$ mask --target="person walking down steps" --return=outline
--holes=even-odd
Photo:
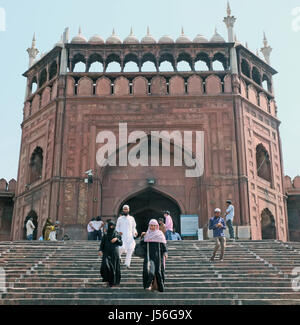
[[[129,211],[130,213],[130,208],[127,204],[123,208],[123,212],[122,214],[119,218],[117,222],[116,230],[119,232],[122,237],[123,245],[120,249],[120,258],[123,253],[127,253],[126,254],[125,266],[129,269],[131,265],[131,261],[134,250],[136,246],[135,237],[139,236],[138,235],[136,228],[136,223],[134,217],[130,216]]]
[[[99,256],[102,257],[102,263],[100,273],[103,280],[107,285],[107,286],[111,288],[120,284],[121,280],[121,271],[120,262],[119,247],[123,245],[122,240],[120,234],[116,230],[116,224],[111,221],[108,225],[107,233],[105,233],[102,239],[99,250]]]
[[[143,268],[143,279],[144,289],[148,291],[155,291],[164,292],[165,274],[165,262],[168,257],[167,242],[164,234],[159,229],[159,223],[154,219],[150,221],[149,226],[147,233],[142,234],[141,244],[145,252],[145,256]]]
[[[217,253],[221,245],[221,252],[220,261],[223,262],[225,253],[226,243],[226,238],[225,233],[226,227],[224,219],[221,216],[221,210],[217,208],[216,210],[215,208],[215,216],[209,220],[209,230],[213,230],[213,236],[215,240],[215,248],[213,254],[213,255],[210,260],[212,262],[214,261]]]

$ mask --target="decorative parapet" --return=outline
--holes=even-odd
[[[13,196],[16,190],[16,180],[12,179],[8,182],[4,179],[1,179],[0,182],[0,197],[3,196]]]
[[[284,179],[284,183],[285,191],[288,196],[291,195],[300,195],[300,176],[295,177],[292,182],[292,180],[291,177],[287,176],[285,176]]]

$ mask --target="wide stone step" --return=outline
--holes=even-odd
[[[59,287],[49,287],[37,286],[35,287],[31,286],[26,288],[22,287],[8,288],[6,292],[10,293],[26,294],[31,293],[76,293],[79,291],[82,293],[98,293],[100,289],[102,293],[103,292],[107,292],[111,293],[111,288],[106,288],[104,284],[98,285],[83,288],[63,286]],[[222,293],[236,294],[237,293],[257,293],[261,294],[266,293],[291,293],[291,287],[232,287],[222,287]],[[166,292],[170,293],[173,292],[177,293],[178,292],[183,293],[187,292],[202,293],[220,293],[220,288],[207,286],[206,287],[200,286],[196,286],[186,285],[185,283],[179,284],[175,283],[171,286],[166,287]],[[128,291],[141,290],[142,286],[139,284],[131,284],[133,285],[124,286],[117,288],[113,289],[115,291],[128,293]]]
[[[291,281],[283,280],[273,280],[260,282],[254,281],[225,281],[222,279],[215,280],[193,281],[186,281],[178,279],[179,280],[168,280],[166,285],[173,288],[181,287],[188,288],[202,288],[206,287],[215,288],[219,290],[225,288],[229,287],[234,289],[242,287],[243,288],[258,288],[262,290],[266,287],[283,288],[288,288],[287,291],[291,290]],[[39,281],[37,278],[36,281],[24,281],[8,283],[8,287],[20,288],[21,289],[33,287],[48,288],[57,287],[61,287],[65,288],[69,287],[76,288],[103,288],[103,284],[101,280],[92,280],[86,281],[80,280],[67,282],[65,281]],[[142,278],[137,281],[129,280],[125,282],[122,279],[121,287],[142,287]]]
[[[179,292],[167,293],[169,292],[161,293],[146,293],[144,289],[125,292],[121,292],[112,288],[111,292],[83,293],[79,291],[76,293],[23,293],[3,294],[1,299],[61,299],[90,299],[101,300],[112,299],[112,297],[117,295],[119,299],[143,299],[145,295],[154,296],[158,296],[162,299],[200,299],[221,299],[219,300],[228,299],[276,299],[300,299],[300,295],[296,293],[248,293],[245,294],[241,293],[220,293],[212,292],[192,293],[187,291],[183,293]]]
[[[0,305],[35,305],[33,306],[42,305],[97,305],[116,306],[120,305],[151,306],[155,305],[160,306],[174,306],[179,305],[183,306],[185,305],[189,306],[200,305],[300,305],[300,299],[245,299],[241,300],[225,299],[191,299],[187,298],[181,299],[173,299],[151,298],[149,297],[141,299],[120,299],[116,297],[112,299],[99,300],[93,299],[22,299],[0,300]]]

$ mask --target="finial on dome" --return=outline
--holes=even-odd
[[[124,44],[135,44],[139,43],[139,41],[135,35],[134,34],[133,29],[131,26],[130,35],[124,40]]]
[[[116,35],[115,28],[113,28],[112,34],[106,41],[107,44],[121,44],[122,42],[120,38]]]
[[[78,35],[73,38],[71,42],[74,43],[80,44],[83,43],[87,43],[87,39],[82,35],[82,30],[80,25],[79,28]]]
[[[63,35],[62,33],[60,40],[53,46],[57,47],[55,46],[63,47],[64,43],[63,39]]]
[[[150,31],[150,27],[148,25],[147,27],[147,34],[141,41],[141,43],[146,44],[155,44],[156,42],[155,38],[151,35]]]
[[[211,39],[210,42],[221,43],[225,42],[225,41],[221,35],[217,32],[217,26],[215,29],[215,33]]]

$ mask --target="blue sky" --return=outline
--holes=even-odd
[[[0,0],[0,8],[4,8],[6,15],[6,31],[0,31],[0,178],[17,178],[21,133],[20,125],[22,121],[26,78],[22,77],[28,66],[28,57],[26,50],[31,44],[33,33],[36,32],[38,49],[42,52],[49,51],[59,39],[65,28],[70,26],[70,37],[77,35],[79,24],[85,36],[90,37],[98,32],[105,39],[112,34],[113,26],[122,40],[128,36],[132,25],[136,37],[141,39],[146,33],[148,24],[154,37],[158,38],[166,33],[177,39],[183,26],[186,34],[192,39],[199,33],[211,38],[216,26],[220,34],[227,39],[227,32],[223,21],[226,11],[226,0],[150,0],[115,0],[111,1],[93,0],[64,0],[40,1]],[[292,16],[292,10],[300,6],[300,0],[276,0],[272,1],[250,0],[230,0],[233,14],[238,18],[235,29],[238,39],[243,43],[248,42],[249,48],[254,51],[262,46],[263,31],[265,31],[270,44],[274,48],[271,58],[271,64],[279,73],[275,78],[275,93],[279,111],[279,118],[282,122],[281,131],[285,173],[293,177],[300,174],[300,152],[299,148],[300,128],[300,62],[300,31],[293,30],[292,24],[296,17]]]

